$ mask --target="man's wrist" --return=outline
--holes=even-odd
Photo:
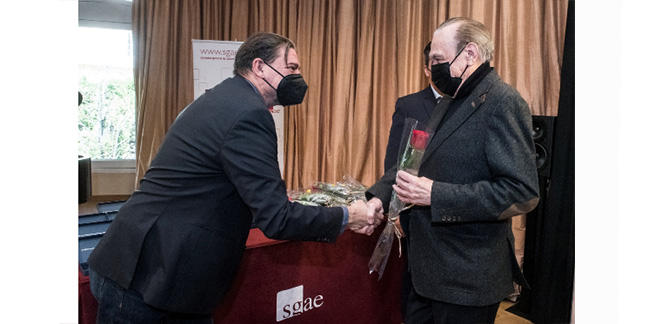
[[[343,217],[342,224],[340,232],[341,235],[345,230],[347,225],[348,225],[349,221],[349,212],[347,207],[343,206],[341,206],[341,207],[343,211]]]

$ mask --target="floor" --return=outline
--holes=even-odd
[[[117,195],[113,196],[93,196],[86,202],[78,205],[78,215],[82,215],[91,214],[97,213],[97,203],[102,202],[114,201],[125,200],[130,196],[127,195]]]
[[[496,318],[495,324],[532,324],[532,322],[524,318],[507,311],[506,309],[515,305],[516,303],[506,300],[501,302]]]
[[[496,318],[495,324],[532,324],[533,322],[505,310],[516,304],[508,300],[506,300],[501,303]],[[97,213],[97,203],[102,202],[124,200],[128,198],[128,196],[92,196],[86,203],[80,204],[78,210],[80,215]]]

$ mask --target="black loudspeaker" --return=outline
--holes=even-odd
[[[556,117],[550,116],[544,116],[532,115],[533,129],[533,139],[535,144],[536,154],[535,158],[538,171],[539,177],[543,177],[550,178],[550,174],[552,162],[553,144],[555,129],[555,121]]]
[[[79,197],[78,202],[79,204],[84,203],[88,201],[92,194],[91,171],[91,158],[82,155],[78,155],[78,178],[79,186],[78,184]]]
[[[536,154],[535,160],[538,171],[539,191],[540,200],[535,209],[528,213],[526,219],[526,226],[524,248],[523,273],[530,286],[530,289],[522,289],[518,303],[507,310],[524,318],[532,320],[531,316],[534,306],[532,302],[534,291],[541,291],[545,287],[539,287],[538,275],[542,257],[540,253],[543,249],[542,242],[542,235],[546,202],[548,198],[551,169],[553,158],[553,146],[555,131],[555,123],[556,117],[532,115],[533,129],[532,133],[535,146]]]

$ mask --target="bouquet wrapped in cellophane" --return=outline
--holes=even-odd
[[[296,190],[288,192],[289,200],[306,205],[331,207],[340,206],[347,206],[358,200],[366,201],[365,195],[366,187],[349,175],[345,175],[342,182],[331,183],[318,181],[313,184],[312,188],[301,190]]]
[[[406,118],[401,140],[400,142],[397,166],[398,171],[402,170],[417,176],[425,150],[432,136],[432,132],[428,132],[425,126],[420,123],[416,119]],[[395,190],[393,190],[388,209],[388,220],[383,231],[380,236],[369,262],[369,274],[376,270],[379,274],[378,281],[382,277],[393,243],[394,233],[400,240],[400,229],[395,228],[395,221],[399,216],[400,212],[404,210],[406,206],[397,196]]]

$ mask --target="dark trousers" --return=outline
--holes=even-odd
[[[201,315],[173,313],[155,308],[146,304],[143,299],[140,293],[131,289],[124,289],[113,281],[101,275],[90,269],[90,285],[91,291],[98,302],[97,324],[114,323],[182,323],[205,324],[212,324],[213,322],[211,314]]]
[[[487,306],[465,306],[452,304],[438,301],[423,297],[417,294],[413,287],[409,294],[408,299],[407,310],[404,321],[405,324],[493,324],[495,320],[496,315],[500,302]]]
[[[409,267],[407,255],[408,252],[407,239],[402,237],[401,242],[402,251],[403,255],[402,256],[405,262],[405,266],[404,266],[402,274],[401,291],[401,313],[403,318],[407,312],[407,308],[408,298],[409,294],[412,289],[411,274],[409,271]]]
[[[404,318],[408,310],[407,309],[408,297],[410,292],[412,289],[412,285],[411,276],[408,257],[409,251],[409,227],[410,219],[409,210],[400,214],[399,220],[402,229],[405,235],[400,241],[402,252],[402,257],[404,261],[405,265],[403,269],[402,277],[401,292],[401,313]]]

